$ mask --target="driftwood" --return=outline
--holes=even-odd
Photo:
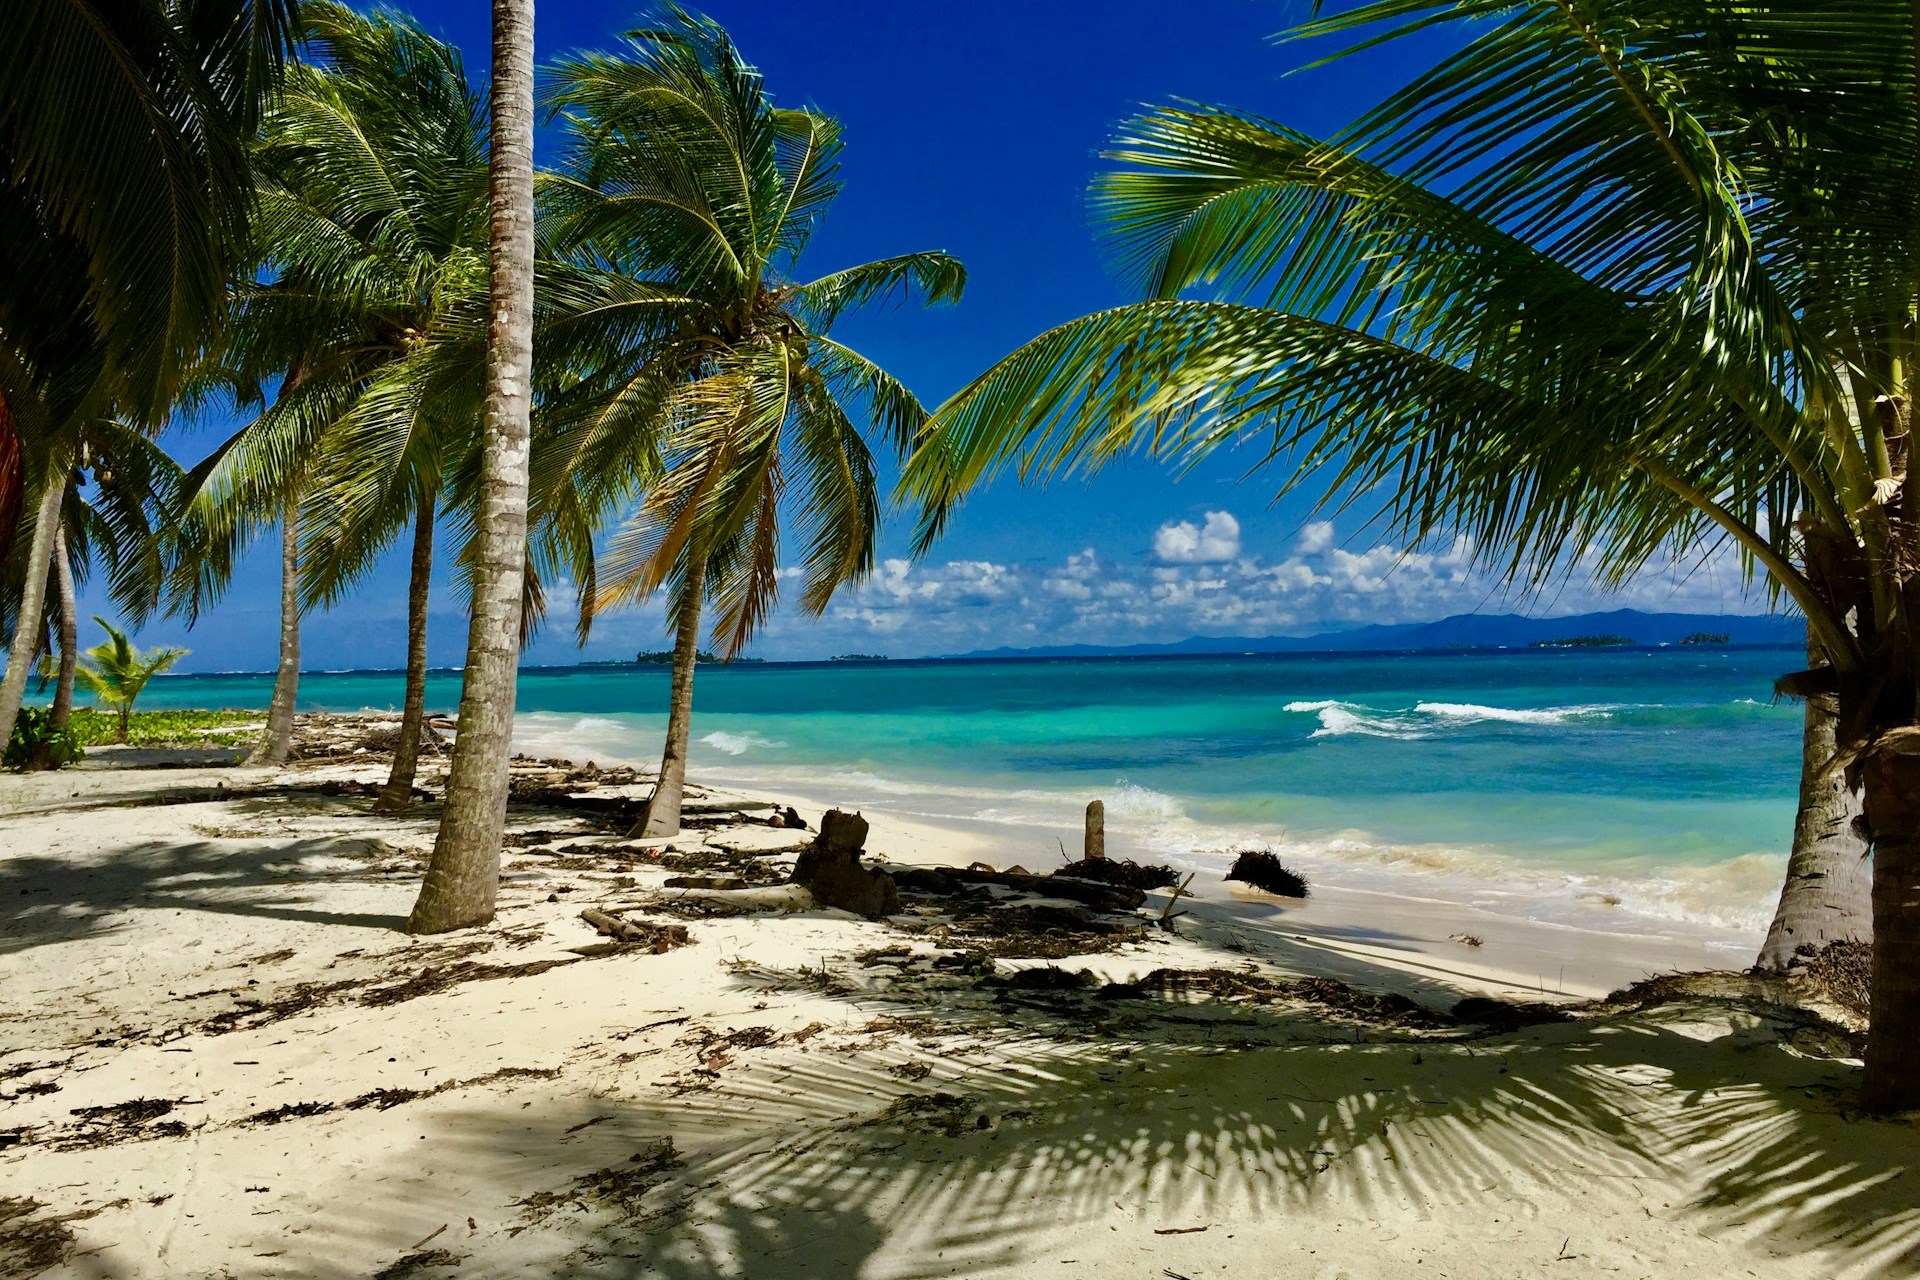
[[[967,869],[942,869],[957,880],[969,883],[990,883],[1048,897],[1066,898],[1102,910],[1132,910],[1146,901],[1142,891],[1094,882],[1044,876],[1020,872],[986,872]]]
[[[1158,922],[1161,929],[1171,929],[1172,920],[1178,915],[1188,914],[1185,912],[1175,912],[1174,907],[1182,896],[1192,896],[1187,887],[1193,880],[1195,873],[1191,872],[1173,890]]]
[[[749,887],[745,879],[735,876],[695,875],[679,875],[668,877],[664,882],[664,887],[670,889],[689,889],[726,891],[739,890]]]
[[[901,887],[920,892],[949,895],[965,884],[993,884],[1047,897],[1068,899],[1099,910],[1126,911],[1139,907],[1145,900],[1145,894],[1138,890],[1095,881],[958,867],[921,868],[890,867],[889,871]]]
[[[657,954],[690,944],[692,939],[687,929],[681,925],[659,925],[635,923],[596,909],[589,908],[581,912],[581,918],[599,933],[623,944],[649,947]]]

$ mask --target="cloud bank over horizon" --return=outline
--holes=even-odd
[[[783,598],[747,653],[772,660],[816,659],[853,651],[920,658],[1007,647],[1153,644],[1203,637],[1304,636],[1377,623],[1425,622],[1472,611],[1553,616],[1629,607],[1658,612],[1765,613],[1765,597],[1743,587],[1737,558],[1728,547],[1683,564],[1652,568],[1621,592],[1604,591],[1578,570],[1553,593],[1509,590],[1475,564],[1467,541],[1416,549],[1341,533],[1331,520],[1308,521],[1266,554],[1250,547],[1255,529],[1218,505],[1195,515],[1165,519],[1131,546],[1103,547],[1090,542],[1065,555],[1020,561],[982,558],[883,559],[867,581],[839,592],[823,618],[808,617],[798,606],[798,568],[783,569]],[[547,618],[524,659],[531,666],[622,659],[672,643],[663,599],[600,617],[584,649],[574,639],[575,586],[561,581],[547,583]],[[182,671],[271,670],[277,637],[277,600],[250,592],[235,594],[194,632],[166,620],[142,630],[139,642],[179,644],[194,650]],[[406,603],[402,592],[361,597],[351,613],[309,615],[303,626],[303,655],[308,671],[399,667],[404,660]],[[463,658],[467,621],[455,583],[437,580],[430,622],[430,662],[456,666]]]
[[[1016,563],[983,559],[883,560],[865,583],[841,590],[823,618],[808,618],[785,598],[749,652],[770,659],[811,659],[853,650],[916,658],[1004,647],[1081,644],[1116,645],[1179,641],[1194,636],[1292,636],[1379,623],[1423,622],[1468,612],[1516,612],[1548,616],[1630,607],[1663,612],[1765,613],[1765,599],[1744,589],[1736,557],[1726,548],[1683,564],[1651,569],[1622,592],[1603,591],[1579,570],[1557,591],[1543,595],[1503,588],[1495,575],[1475,567],[1472,546],[1461,538],[1442,548],[1410,549],[1387,542],[1343,541],[1334,522],[1319,519],[1300,527],[1281,555],[1247,552],[1241,522],[1231,511],[1217,509],[1160,524],[1147,547],[1119,555],[1088,546],[1061,559]],[[657,607],[599,620],[587,657],[617,656],[662,645],[665,615]],[[529,661],[578,661],[559,611]]]

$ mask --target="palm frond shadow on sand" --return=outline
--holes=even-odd
[[[1487,1258],[1578,1261],[1594,1273],[1657,1274],[1665,1242],[1723,1241],[1729,1266],[1774,1251],[1811,1254],[1829,1275],[1898,1275],[1920,1268],[1920,1206],[1913,1193],[1914,1126],[1849,1118],[1850,1067],[1793,1048],[1806,1021],[1699,999],[1469,1041],[1354,1029],[1314,1012],[1237,1009],[1219,1033],[1170,1044],[1158,1011],[1107,1018],[1066,1001],[1006,1020],[1004,1005],[913,1010],[917,1046],[885,1036],[872,1050],[778,1053],[726,1071],[709,1090],[602,1106],[594,1147],[612,1165],[649,1142],[671,1137],[683,1163],[659,1186],[616,1206],[580,1202],[553,1219],[471,1246],[474,1274],[530,1274],[653,1277],[1051,1274],[1084,1232],[1132,1231],[1146,1275],[1199,1273],[1214,1263],[1313,1275],[1305,1248],[1336,1261],[1357,1223],[1381,1233],[1444,1216],[1453,1229],[1379,1274],[1486,1274]],[[443,1139],[456,1151],[526,1141],[527,1112],[517,1109],[450,1115]],[[911,1059],[935,1064],[933,1076],[904,1090],[897,1068]],[[1293,1265],[1272,1251],[1301,1246]]]
[[[363,809],[350,800],[315,795],[298,799],[246,798],[224,801],[222,820],[232,830],[191,843],[133,839],[83,863],[50,853],[15,856],[0,864],[0,955],[114,931],[127,912],[145,910],[191,910],[397,932],[404,917],[370,912],[342,912],[319,905],[344,882],[378,884],[375,864],[383,854],[372,827],[363,834],[328,834],[327,827],[362,817]],[[421,829],[436,813],[425,808],[405,819]],[[297,827],[311,822],[315,833],[302,834]]]

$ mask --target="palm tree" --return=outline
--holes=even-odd
[[[484,357],[486,127],[457,50],[396,15],[361,16],[335,3],[312,3],[301,12],[306,62],[289,70],[284,91],[267,118],[257,160],[263,177],[256,231],[265,279],[241,286],[219,376],[245,390],[276,374],[282,379],[274,404],[235,434],[200,468],[197,518],[211,544],[182,600],[191,610],[224,585],[237,545],[278,513],[282,554],[281,656],[269,722],[253,761],[278,764],[287,754],[299,672],[299,622],[302,609],[331,604],[361,580],[380,554],[410,527],[413,537],[406,697],[401,742],[378,807],[399,808],[410,799],[424,711],[425,634],[435,518],[446,475],[476,441]]]
[[[526,574],[527,497],[533,362],[535,228],[533,185],[534,81],[532,0],[494,0],[489,169],[489,293],[484,416],[475,507],[471,621],[458,727],[440,827],[424,884],[406,925],[412,933],[437,933],[486,922],[495,912]]]
[[[261,108],[277,81],[291,23],[292,0],[16,0],[0,23],[0,186],[0,237],[8,246],[8,270],[0,275],[0,549],[15,549],[15,514],[31,510],[28,563],[47,564],[73,444],[63,428],[112,410],[151,424],[163,417],[179,375],[212,329],[231,266],[243,244],[251,196],[245,153]],[[45,574],[27,574],[7,676],[0,684],[0,742],[10,734],[31,657],[21,649],[39,630]]]
[[[1016,352],[950,402],[905,483],[926,503],[922,541],[938,532],[967,488],[1008,463],[1035,474],[1097,464],[1133,448],[1180,457],[1239,442],[1296,468],[1280,487],[1331,479],[1333,493],[1377,497],[1386,522],[1411,537],[1459,529],[1509,581],[1546,582],[1587,556],[1605,581],[1621,581],[1653,559],[1730,540],[1772,591],[1804,612],[1825,664],[1782,681],[1783,690],[1836,698],[1840,765],[1861,784],[1874,850],[1874,992],[1864,1091],[1878,1110],[1920,1102],[1920,714],[1908,598],[1920,558],[1920,485],[1907,486],[1920,249],[1914,13],[1887,0],[1770,5],[1382,0],[1305,24],[1297,35],[1366,31],[1369,41],[1464,19],[1463,46],[1329,143],[1238,112],[1199,106],[1156,109],[1135,122],[1111,153],[1127,167],[1097,184],[1095,206],[1119,258],[1150,300],[1067,324]]]
[[[131,715],[135,702],[151,678],[166,671],[190,651],[181,648],[163,647],[145,652],[133,647],[125,633],[96,615],[94,620],[107,632],[107,640],[86,650],[85,656],[93,665],[80,664],[78,671],[79,677],[101,706],[114,710],[118,717],[117,742],[128,742]]]
[[[1775,914],[1755,961],[1755,969],[1782,974],[1835,942],[1871,941],[1872,931],[1872,861],[1870,845],[1860,830],[1861,802],[1857,778],[1850,782],[1844,770],[1828,767],[1838,751],[1839,710],[1835,696],[1816,692],[1806,697],[1802,733],[1802,769],[1791,851]],[[1824,661],[1819,645],[1809,637],[1808,665],[1811,670]]]
[[[40,532],[0,564],[0,622],[14,628],[8,676],[20,671],[22,694],[27,670],[42,650],[59,653],[52,718],[55,727],[65,726],[70,708],[77,650],[75,585],[97,561],[105,570],[109,595],[127,616],[142,622],[156,610],[173,549],[166,527],[166,514],[177,500],[182,477],[179,468],[140,427],[111,417],[75,423],[64,430],[69,465],[45,484],[39,499],[54,509],[44,562],[34,556]],[[49,611],[54,625],[51,644],[46,637]]]
[[[174,381],[216,322],[229,269],[242,251],[251,200],[245,153],[261,108],[276,86],[292,25],[294,0],[17,0],[9,5],[0,43],[0,165],[10,176],[0,195],[0,224],[9,228],[9,273],[0,286],[0,333],[38,372],[41,387],[56,382],[74,361],[94,357],[121,379],[120,397],[135,413],[164,413]],[[75,350],[62,343],[74,279],[98,350]],[[21,386],[0,382],[10,401]]]
[[[556,66],[551,103],[571,124],[571,145],[547,190],[548,233],[584,273],[571,287],[600,292],[598,305],[575,304],[553,322],[554,350],[581,376],[546,402],[536,475],[536,512],[556,525],[572,517],[594,527],[646,486],[645,500],[614,534],[596,565],[589,540],[567,537],[582,590],[582,636],[596,612],[671,587],[675,661],[662,768],[641,829],[647,836],[678,832],[702,609],[717,605],[716,646],[728,658],[743,647],[776,600],[781,499],[795,481],[805,554],[804,607],[823,612],[837,587],[870,571],[880,510],[873,443],[904,453],[925,421],[919,401],[886,372],[828,334],[839,317],[863,305],[919,294],[927,303],[956,300],[966,280],[960,262],[938,251],[890,257],[800,283],[798,259],[839,192],[839,126],[814,111],[780,109],[717,23],[668,6],[653,26],[628,33],[620,54],[578,54]]]

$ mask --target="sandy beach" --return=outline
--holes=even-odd
[[[101,752],[81,771],[0,778],[0,1274],[61,1277],[844,1276],[1879,1276],[1920,1273],[1915,1124],[1861,1120],[1850,1112],[1857,1023],[1812,993],[1725,974],[1623,988],[1653,974],[1737,964],[1678,934],[1614,935],[1322,885],[1305,905],[1202,883],[1164,930],[1165,891],[1118,915],[1000,888],[946,898],[908,892],[900,915],[873,921],[816,905],[785,873],[810,832],[767,825],[771,797],[700,792],[688,832],[669,840],[628,840],[616,819],[645,779],[519,763],[498,918],[487,928],[422,940],[400,933],[439,815],[430,801],[395,819],[370,812],[385,761],[348,752],[264,772],[171,753]],[[869,811],[868,861],[904,867],[1011,866],[992,824],[956,830]],[[691,946],[614,945],[581,916],[591,909],[657,932],[683,926]],[[741,889],[666,888],[686,875],[745,880]]]

